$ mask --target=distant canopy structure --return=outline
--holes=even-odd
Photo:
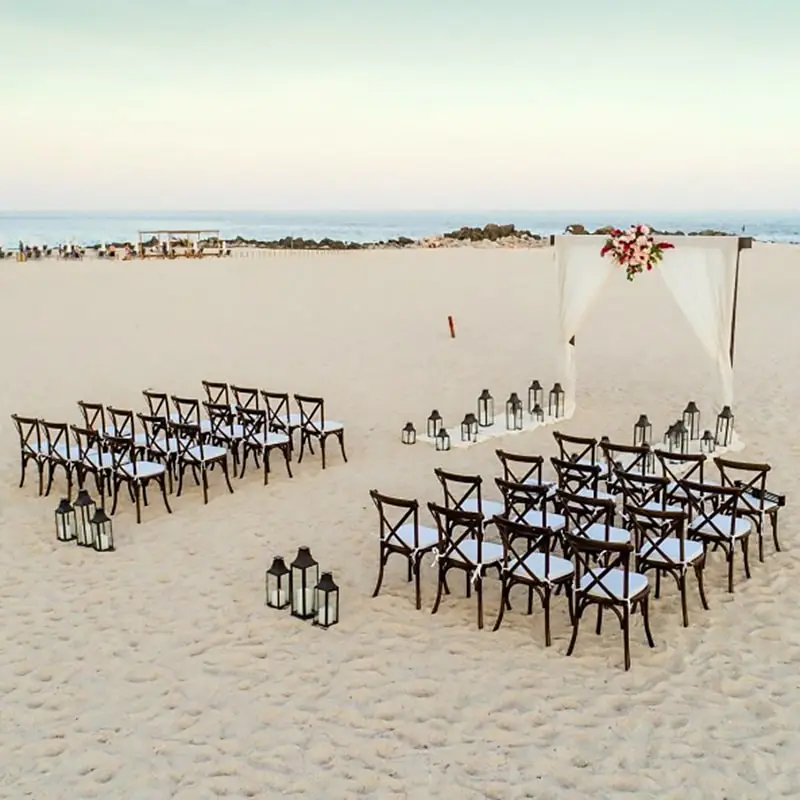
[[[225,243],[220,240],[220,230],[207,229],[205,230],[160,230],[138,231],[138,253],[141,258],[156,257],[163,257],[174,258],[179,256],[188,257],[198,257],[224,254]]]

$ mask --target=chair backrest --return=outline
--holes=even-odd
[[[763,512],[767,503],[767,477],[772,465],[764,463],[736,461],[717,456],[714,460],[719,472],[721,485],[739,488],[742,492],[740,500],[742,509],[757,512]]]
[[[288,393],[271,392],[262,389],[260,393],[263,400],[268,416],[268,423],[270,431],[283,432],[287,430],[290,416],[289,397]]]
[[[41,430],[44,432],[47,445],[48,455],[52,461],[63,464],[67,464],[70,460],[68,456],[74,446],[71,441],[69,433],[69,427],[67,423],[59,423],[40,420]]]
[[[624,505],[643,507],[653,503],[659,503],[662,511],[666,505],[666,499],[669,482],[665,477],[646,475],[614,467],[613,472],[616,484],[622,496]]]
[[[154,392],[150,390],[144,390],[142,393],[147,403],[150,416],[155,417],[163,417],[169,419],[171,413],[168,395],[165,393]]]
[[[526,559],[533,552],[543,553],[544,564],[543,577],[550,578],[550,559],[555,532],[546,526],[536,526],[523,523],[498,515],[492,520],[500,534],[504,550],[503,565],[505,572],[514,574],[515,579],[539,584],[542,576],[537,576]]]
[[[379,534],[382,543],[403,551],[418,550],[419,546],[419,502],[415,499],[411,500],[393,497],[379,493],[377,490],[370,490],[370,496],[378,512],[379,518]],[[412,548],[408,546],[409,536],[401,536],[400,530],[412,526]]]
[[[689,514],[691,518],[691,531],[700,531],[705,538],[728,541],[734,535],[740,504],[741,491],[738,487],[724,486],[683,480],[679,483],[685,493]]]
[[[322,433],[325,425],[324,399],[320,397],[315,397],[295,394],[294,398],[299,408],[302,428],[317,433]]]
[[[175,435],[178,446],[178,460],[193,463],[201,463],[204,456],[204,444],[200,432],[199,425],[173,422],[171,427]]]
[[[584,493],[596,497],[598,493],[600,481],[603,471],[602,467],[598,464],[583,464],[552,457],[551,462],[556,472],[559,489],[572,494]]]
[[[242,428],[242,439],[247,444],[256,447],[260,447],[265,444],[268,431],[268,415],[266,410],[257,408],[247,408],[243,406],[237,406],[236,413]]]
[[[124,409],[108,406],[107,411],[113,436],[124,438],[130,437],[134,437],[135,433],[134,420],[134,414],[133,410]]]
[[[609,473],[612,474],[614,466],[619,466],[627,472],[632,473],[647,474],[652,461],[652,450],[648,445],[640,446],[613,443],[608,441],[601,441],[599,445],[605,459],[609,466]]]
[[[162,416],[137,414],[138,419],[140,420],[145,437],[147,450],[152,453],[164,453],[169,452],[169,442],[173,438],[171,428],[168,419]]]
[[[464,475],[445,471],[440,468],[435,468],[434,473],[443,490],[445,507],[462,511],[465,503],[469,500],[474,501],[478,510],[482,515],[482,477],[478,475]]]
[[[79,458],[82,465],[94,470],[99,462],[99,455],[101,452],[102,441],[100,433],[97,429],[87,428],[71,425],[70,428],[73,434],[77,446]],[[89,456],[97,454],[98,459],[94,460]]]
[[[625,604],[630,594],[630,562],[634,547],[633,541],[605,541],[588,538],[568,532],[565,536],[566,544],[572,554],[575,567],[574,588],[575,594],[579,597],[590,592],[599,599],[615,604]],[[612,571],[618,569],[623,570],[621,592],[617,580],[608,580]],[[588,580],[583,580],[585,576],[590,576]]]
[[[603,539],[607,541],[611,538],[611,530],[613,526],[615,513],[615,506],[613,501],[609,499],[599,499],[583,495],[572,494],[559,489],[557,493],[558,500],[567,521],[567,529],[573,536],[588,537],[591,532],[603,532]]]
[[[685,563],[686,514],[682,511],[651,510],[631,505],[625,505],[625,512],[635,537],[637,552],[645,551],[646,558],[668,564],[674,562]],[[678,541],[678,553],[666,546],[672,541]]]
[[[513,483],[522,484],[527,483],[542,484],[542,469],[544,460],[542,456],[535,455],[513,454],[497,448],[496,455],[503,467],[503,480]]]
[[[230,407],[230,397],[229,388],[227,383],[203,380],[201,382],[208,399],[208,402],[212,404],[223,404]]]
[[[695,481],[700,483],[704,483],[704,465],[707,457],[702,453],[691,453],[681,454],[655,449],[653,453],[661,466],[662,474],[670,483],[675,484],[668,493],[666,502],[681,501],[680,490],[677,485],[683,480]]]
[[[134,440],[133,435],[109,435],[104,438],[104,442],[112,459],[112,465],[114,472],[119,472],[123,466],[127,467],[128,474],[135,476],[137,473],[136,464],[134,456]]]
[[[42,445],[47,441],[43,439],[39,420],[34,418],[23,417],[13,413],[11,417],[14,422],[16,428],[19,436],[21,452],[25,455],[33,457],[38,457],[42,455],[43,450]]]
[[[554,431],[553,435],[559,449],[559,456],[561,460],[573,462],[585,461],[591,464],[596,463],[597,447],[598,441],[594,438],[573,436],[565,434],[559,431]]]
[[[547,506],[547,501],[550,490],[548,486],[511,482],[496,477],[495,482],[503,497],[505,508],[503,517],[515,523],[528,524],[525,518],[531,511],[541,512],[542,526],[546,526]]]
[[[438,559],[452,559],[473,567],[482,564],[483,559],[484,521],[481,514],[449,508],[433,503],[428,503],[429,510],[435,522],[439,536],[438,551]],[[464,546],[474,541],[474,548]]]
[[[260,408],[259,397],[259,390],[256,388],[248,388],[235,385],[231,385],[230,388],[235,400],[235,405],[239,408],[243,408],[249,410],[257,410]]]
[[[234,417],[234,413],[229,405],[208,402],[208,400],[203,402],[210,425],[210,429],[211,437],[218,440],[230,438],[233,432]]]
[[[192,426],[200,428],[200,402],[195,398],[190,398],[180,397],[173,395],[171,398],[173,406],[178,417],[178,424]]]
[[[104,405],[97,403],[91,403],[84,401],[78,401],[78,405],[82,415],[85,425],[85,429],[93,430],[101,432],[101,434],[105,434],[107,426]]]

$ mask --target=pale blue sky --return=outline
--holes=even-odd
[[[159,0],[0,0],[0,209],[392,209],[503,208],[800,209],[800,0],[572,0]]]

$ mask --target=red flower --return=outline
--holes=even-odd
[[[674,245],[670,243],[666,242],[661,242],[656,245],[656,246],[659,250],[674,249]]]

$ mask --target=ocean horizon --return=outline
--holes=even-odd
[[[0,211],[0,247],[15,248],[18,244],[54,246],[60,244],[92,245],[113,242],[137,242],[139,230],[170,229],[218,229],[222,238],[229,241],[238,237],[268,241],[290,236],[318,240],[324,238],[362,243],[384,241],[402,236],[416,239],[439,234],[465,226],[482,226],[488,223],[512,224],[540,235],[560,234],[570,224],[579,223],[592,230],[608,224],[624,227],[641,221],[663,230],[680,230],[686,233],[710,229],[751,236],[761,241],[800,243],[800,211],[698,211],[564,210],[542,211],[505,210],[399,211],[142,211],[97,212],[93,211],[65,212]]]

